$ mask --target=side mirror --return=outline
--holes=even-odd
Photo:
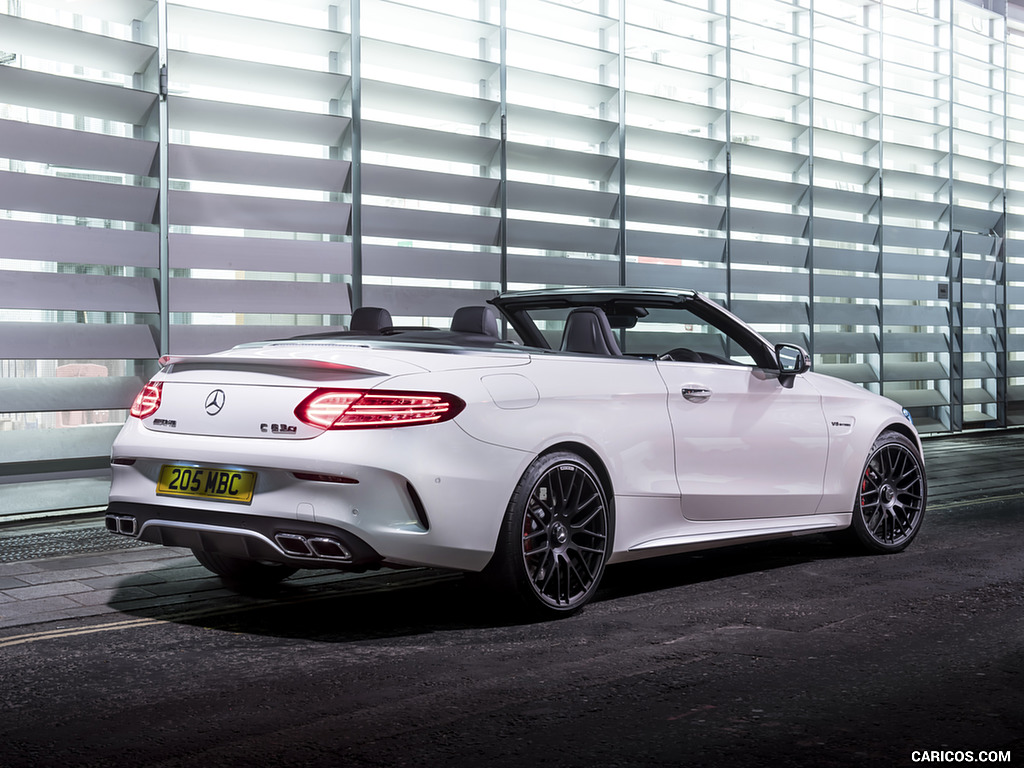
[[[804,373],[810,370],[810,357],[806,350],[799,346],[790,344],[776,344],[775,349],[779,370],[782,375],[796,375]]]

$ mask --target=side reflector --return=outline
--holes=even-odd
[[[130,415],[135,418],[144,419],[150,416],[159,409],[162,395],[162,382],[148,382],[135,399],[130,410]]]
[[[324,429],[386,428],[436,423],[452,419],[465,408],[465,402],[453,395],[441,393],[318,389],[305,399],[295,410],[295,416],[305,423]]]

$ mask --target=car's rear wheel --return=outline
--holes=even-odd
[[[202,565],[234,586],[256,588],[271,586],[295,573],[298,569],[282,564],[244,559],[198,549],[192,549],[193,554]]]
[[[864,465],[851,528],[855,540],[867,551],[875,553],[892,553],[901,551],[909,545],[919,532],[925,514],[927,487],[923,461],[915,443],[902,434],[886,430],[876,439]]]
[[[520,480],[509,502],[496,554],[489,568],[490,574],[502,589],[510,593],[532,614],[565,615],[581,609],[595,594],[611,550],[613,518],[605,488],[593,467],[582,457],[570,452],[555,452],[541,456],[532,463]]]

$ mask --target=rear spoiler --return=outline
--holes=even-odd
[[[317,374],[348,374],[354,376],[389,376],[386,372],[340,363],[318,359],[300,358],[271,358],[256,356],[165,355],[158,360],[163,371],[170,372],[174,369],[181,371],[220,370],[241,370],[274,374],[286,368],[289,375],[297,375],[302,369]]]

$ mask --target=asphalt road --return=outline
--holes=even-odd
[[[545,623],[510,623],[470,582],[429,572],[405,572],[339,583],[336,591],[296,594],[285,584],[281,605],[247,607],[228,598],[201,613],[144,611],[0,631],[0,766],[326,766],[344,768],[691,766],[906,766],[988,759],[1002,765],[1024,765],[1024,502],[1019,499],[931,509],[919,539],[902,555],[855,557],[820,535],[610,568],[597,601],[576,617]]]

